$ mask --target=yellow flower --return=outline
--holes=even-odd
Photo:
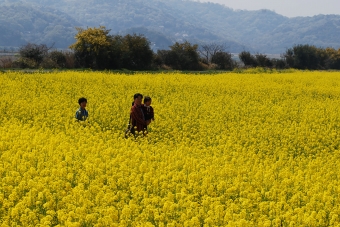
[[[339,192],[340,157],[338,132],[340,123],[339,112],[340,91],[339,72],[272,71],[269,75],[258,69],[250,69],[243,73],[231,72],[211,75],[205,74],[183,74],[176,72],[150,74],[139,72],[133,75],[105,72],[58,72],[26,74],[22,72],[7,72],[0,75],[0,212],[1,226],[238,226],[336,226],[340,224],[339,211]],[[137,92],[151,96],[157,121],[148,124],[148,135],[125,139],[124,132],[131,107],[132,95]],[[77,106],[76,99],[84,95],[90,100],[91,122],[83,122],[85,127],[75,124],[73,112]]]

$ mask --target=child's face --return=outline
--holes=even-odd
[[[83,102],[81,103],[80,104],[81,108],[84,109],[86,107],[87,103],[88,102]]]
[[[150,101],[144,102],[145,107],[146,106],[150,106],[151,104],[151,99]]]

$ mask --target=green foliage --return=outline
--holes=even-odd
[[[273,65],[274,68],[279,69],[284,69],[288,68],[287,62],[283,59],[271,59],[271,61]]]
[[[135,35],[131,35],[127,34],[129,35],[124,36],[122,40],[122,45],[121,49],[122,55],[122,62],[123,68],[134,69],[149,69],[151,65],[153,58],[153,53],[150,47],[150,42],[144,37],[145,36],[133,34]]]
[[[37,44],[28,43],[20,48],[19,51],[20,57],[34,60],[38,64],[40,64],[44,58],[45,57],[47,56],[48,52],[48,47],[44,44],[37,45]]]
[[[246,68],[251,67],[255,68],[256,67],[262,68],[263,69],[270,68],[283,69],[287,68],[287,64],[288,65],[286,61],[288,59],[270,59],[267,55],[258,53],[254,55],[252,55],[248,52],[244,51],[239,54],[240,61],[241,60],[242,61]]]
[[[236,62],[232,59],[232,55],[229,53],[220,51],[220,52],[215,53],[212,57],[211,62],[214,64],[216,64],[218,69],[225,70],[231,70],[236,66]]]
[[[123,37],[118,35],[114,36],[109,34],[110,30],[107,30],[103,25],[98,28],[97,27],[85,29],[77,28],[78,32],[76,36],[76,42],[69,47],[74,50],[76,58],[80,65],[82,67],[98,69],[111,69],[124,68],[136,70],[146,69],[150,68],[153,58],[153,53],[150,47],[150,42],[145,37],[136,35],[127,35]]]
[[[184,41],[186,42],[180,43],[176,42],[174,45],[170,46],[170,50],[166,50],[160,51],[157,52],[158,58],[157,56],[157,61],[172,68],[172,69],[181,70],[200,70],[201,68],[199,62],[198,45],[194,44],[194,45],[190,44],[188,41]]]
[[[286,51],[285,56],[287,63],[291,68],[304,69],[324,69],[326,66],[326,59],[328,58],[327,54],[324,49],[318,48],[312,45],[311,45],[305,44],[307,45],[296,45]]]
[[[154,54],[150,47],[151,43],[145,36],[133,34],[133,35],[128,34],[124,36],[118,35],[111,35],[109,30],[104,26],[85,29],[77,27],[76,42],[69,47],[75,52],[66,54],[56,50],[49,52],[49,48],[44,44],[37,44],[29,43],[22,46],[19,50],[20,57],[16,62],[12,63],[13,67],[30,68],[70,68],[79,67],[97,69],[120,69],[124,68],[130,70],[147,70],[152,68],[159,68],[181,70],[194,70],[211,69],[232,70],[236,65],[229,53],[223,51],[224,47],[219,45],[205,45],[204,54],[205,63],[201,61],[197,44],[192,44],[188,41],[182,42],[177,42],[170,47],[170,50],[158,50],[157,55]],[[336,50],[332,48],[318,48],[315,46],[306,44],[304,45],[296,45],[291,48],[287,49],[283,59],[270,59],[266,54],[257,54],[253,55],[247,51],[243,51],[239,54],[239,58],[243,63],[246,68],[251,67],[271,68],[284,69],[289,67],[300,69],[340,69],[340,49]],[[214,67],[210,67],[212,63]]]
[[[50,59],[56,64],[58,68],[65,68],[66,66],[66,57],[64,53],[60,51],[55,50],[51,52],[50,52],[48,56],[49,58]]]
[[[263,54],[256,54],[255,57],[257,64],[257,66],[262,67],[266,67],[271,68],[273,65],[272,61],[270,61],[272,60],[268,58],[267,55]]]
[[[340,48],[337,50],[336,50],[332,48],[327,48],[326,47],[325,52],[328,57],[328,59],[326,61],[326,67],[332,69],[340,69]]]
[[[173,45],[174,42],[172,37],[166,35],[159,31],[151,29],[144,27],[136,27],[122,31],[122,35],[135,34],[141,34],[150,41],[151,45],[150,45],[153,51],[157,52],[157,50],[168,49],[169,49],[169,46]]]
[[[44,44],[36,45],[38,44],[27,43],[29,44],[24,45],[20,47],[19,52],[20,58],[16,61],[15,65],[21,68],[37,68],[43,62],[44,58],[46,58],[48,54],[48,47]]]
[[[17,68],[27,68],[31,69],[38,68],[39,66],[35,60],[28,58],[20,58],[14,62],[12,66],[12,67]]]
[[[39,67],[42,68],[49,69],[53,69],[60,68],[60,67],[55,61],[50,58],[46,57],[48,58],[44,58],[44,60],[40,63]]]
[[[22,46],[19,50],[19,57],[14,63],[13,61],[12,67],[17,68],[28,68],[32,69],[37,68],[63,68],[67,67],[70,68],[74,68],[76,64],[70,64],[70,58],[73,62],[74,56],[70,53],[64,53],[57,50],[49,51],[49,48],[44,44],[37,45],[37,44],[28,43],[28,44]]]
[[[109,34],[110,30],[107,30],[103,25],[98,28],[94,27],[94,28],[83,29],[81,28],[77,28],[78,33],[75,35],[76,42],[70,46],[70,49],[74,50],[77,59],[79,63],[82,67],[91,68],[105,69],[107,65],[106,61],[102,62],[103,58],[108,57],[111,44],[112,44],[112,38]]]
[[[257,67],[258,65],[256,58],[252,55],[249,53],[251,52],[243,51],[240,53],[239,54],[239,58],[243,63],[246,67]]]

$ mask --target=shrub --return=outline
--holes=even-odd
[[[0,66],[3,68],[12,68],[13,61],[12,58],[8,57],[4,57],[0,58]]]
[[[293,68],[302,69],[325,69],[327,60],[327,55],[325,51],[312,45],[295,45],[293,48],[287,49],[286,54],[285,52],[284,56],[289,67]]]
[[[243,62],[244,66],[249,67],[257,67],[258,65],[256,58],[249,53],[251,52],[243,51],[239,54],[239,59]]]
[[[40,63],[39,67],[50,69],[55,68],[60,68],[60,67],[53,59],[49,58],[44,58],[42,62]]]
[[[30,58],[20,57],[19,59],[14,62],[12,66],[15,68],[27,68],[31,69],[38,68],[39,66],[39,65],[35,60]]]
[[[66,57],[64,53],[60,51],[55,50],[51,52],[50,52],[48,56],[49,59],[53,61],[58,68],[65,68],[66,64]]]
[[[70,69],[76,68],[80,67],[80,65],[76,63],[75,56],[76,55],[72,52],[66,52],[65,55],[65,68]]]
[[[283,59],[272,59],[273,67],[275,67],[277,69],[283,69],[288,68],[288,66],[285,60]]]
[[[197,51],[198,45],[193,45],[186,41],[184,43],[180,43],[176,42],[173,46],[170,46],[171,50],[159,50],[157,53],[157,57],[158,61],[162,64],[164,64],[172,68],[172,69],[181,70],[201,70],[202,68],[200,64],[199,57],[199,55]]]
[[[123,68],[139,70],[145,69],[149,69],[151,66],[153,59],[153,52],[150,47],[150,43],[147,38],[146,38],[142,35],[135,35],[137,34],[130,35],[128,34],[122,38],[121,55],[122,66]]]
[[[36,45],[38,44],[35,44],[29,43],[25,45],[21,47],[20,46],[19,52],[20,58],[29,59],[35,62],[34,66],[35,65],[38,66],[48,54],[48,47],[44,44]],[[27,62],[27,60],[23,60],[23,62]]]
[[[271,68],[273,65],[272,61],[270,61],[272,60],[268,58],[267,55],[263,54],[256,54],[255,57],[257,64],[257,66],[264,67],[266,67]]]
[[[224,52],[216,52],[212,57],[211,62],[217,66],[217,69],[226,70],[231,70],[235,67],[236,63],[235,62],[232,58],[232,56],[230,53]]]

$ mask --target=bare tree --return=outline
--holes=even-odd
[[[12,67],[13,59],[9,57],[4,57],[0,58],[0,67],[5,68],[10,68]]]
[[[226,44],[220,44],[214,42],[207,44],[201,44],[198,50],[200,54],[205,60],[207,64],[211,64],[211,61],[214,56],[218,53],[223,52],[225,52],[226,48]]]

